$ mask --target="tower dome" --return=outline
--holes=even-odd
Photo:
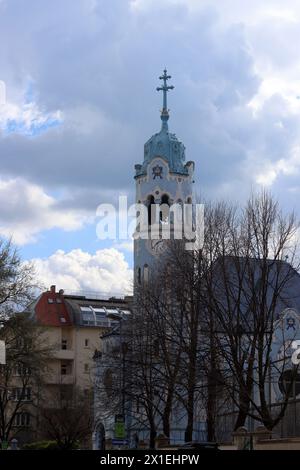
[[[167,74],[166,68],[163,75],[159,77],[163,81],[163,85],[161,87],[157,87],[157,91],[163,91],[163,108],[161,112],[162,127],[160,131],[152,136],[144,145],[144,161],[142,165],[136,165],[136,177],[146,175],[148,165],[155,158],[160,157],[168,163],[170,173],[175,173],[184,175],[188,175],[188,169],[185,165],[185,147],[182,142],[178,139],[174,133],[170,133],[168,128],[169,112],[167,105],[167,92],[175,87],[171,86],[168,86],[166,81],[172,77]]]

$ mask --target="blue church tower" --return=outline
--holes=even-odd
[[[144,145],[144,163],[135,165],[136,197],[136,203],[143,204],[149,208],[149,224],[153,223],[151,216],[151,207],[153,216],[153,205],[167,204],[169,207],[176,203],[181,205],[186,204],[193,204],[193,184],[194,162],[190,161],[185,162],[185,145],[168,129],[169,112],[167,105],[167,93],[175,87],[168,85],[168,80],[172,77],[164,70],[163,75],[159,77],[163,84],[156,89],[163,92],[163,107],[161,111],[161,130],[150,138]],[[138,238],[134,239],[134,281],[136,286],[146,282],[155,268],[155,264],[158,258],[167,247],[167,241],[162,238],[151,238],[150,229],[148,239]]]

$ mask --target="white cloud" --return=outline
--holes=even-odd
[[[59,288],[65,289],[69,291],[82,291],[103,294],[115,295],[130,294],[132,287],[132,270],[130,270],[123,254],[115,248],[98,250],[95,254],[86,253],[80,249],[76,249],[66,253],[62,250],[59,250],[49,257],[45,259],[33,259],[36,270],[38,279],[47,287],[54,284]]]
[[[60,228],[64,230],[69,231],[80,229],[89,219],[85,211],[66,209],[63,208],[54,197],[50,196],[39,186],[28,182],[20,178],[14,179],[0,180],[0,235],[7,237],[12,236],[14,243],[23,244],[36,240],[37,234],[43,230],[48,230],[54,228]]]
[[[37,103],[31,102],[19,106],[16,104],[10,103],[6,103],[0,107],[0,127],[6,134],[13,133],[18,133],[30,136],[35,135],[51,127],[58,125],[62,119],[62,115],[60,111],[52,113],[44,113],[39,109]]]
[[[0,129],[6,134],[14,133],[21,134],[28,136],[33,136],[45,131],[50,128],[58,125],[62,123],[63,117],[62,113],[59,109],[53,112],[48,112],[40,108],[39,104],[35,100],[34,96],[31,96],[33,85],[29,80],[23,89],[17,90],[13,94],[11,89],[7,90],[6,84],[2,81],[2,90],[0,102]]]
[[[299,174],[300,168],[300,147],[297,146],[292,149],[290,154],[288,158],[284,159],[284,158],[278,160],[274,162],[265,162],[264,166],[260,172],[256,176],[256,182],[261,185],[266,186],[271,186],[281,174],[286,175],[291,175],[295,176]]]

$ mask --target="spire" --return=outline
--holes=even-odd
[[[167,71],[165,68],[164,71],[163,75],[158,78],[163,81],[163,85],[161,87],[157,87],[156,90],[159,91],[163,91],[163,107],[161,112],[162,128],[167,130],[168,126],[167,122],[169,118],[169,114],[167,106],[167,92],[170,90],[174,89],[174,86],[168,86],[167,84],[167,80],[171,78],[171,75],[167,75]]]

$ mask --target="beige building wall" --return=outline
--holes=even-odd
[[[95,350],[101,348],[101,341],[100,336],[106,331],[102,328],[92,327],[75,327],[46,327],[44,332],[45,340],[53,349],[53,357],[48,363],[48,369],[45,373],[44,377],[46,385],[58,385],[62,384],[78,386],[82,390],[90,389],[93,385],[93,378],[92,374],[93,368],[93,357]]]
[[[101,341],[100,337],[104,332],[103,328],[87,327],[77,327],[74,332],[75,344],[75,362],[74,364],[76,381],[76,385],[82,389],[86,389],[91,387],[93,383],[93,377],[92,373],[93,369],[93,356],[96,349],[101,349]]]

